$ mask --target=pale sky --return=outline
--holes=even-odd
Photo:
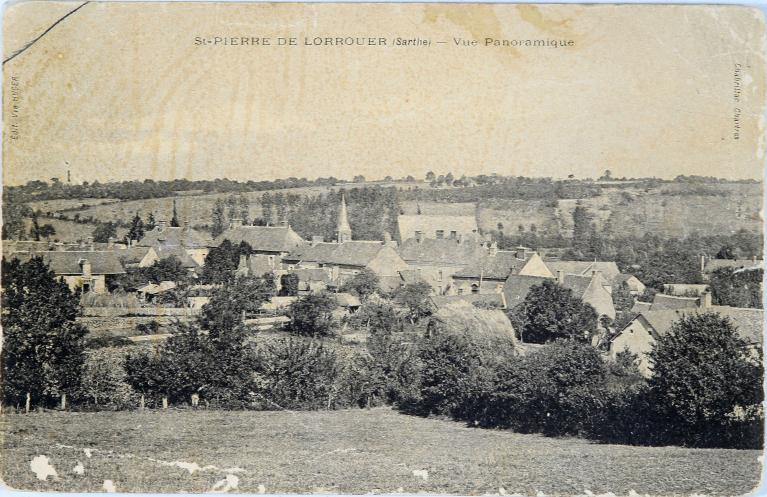
[[[759,121],[764,111],[764,24],[759,10],[728,6],[551,6],[398,4],[270,4],[92,3],[81,8],[4,66],[4,181],[8,184],[65,176],[68,161],[75,181],[190,178],[271,179],[284,177],[422,175],[427,171],[471,175],[483,173],[563,177],[569,174],[595,177],[610,168],[614,175],[673,177],[681,173],[761,179],[764,147]],[[9,6],[5,20],[5,59],[80,3],[27,2]],[[196,46],[196,37],[297,37],[297,47]],[[387,38],[387,46],[303,46],[305,36],[362,36]],[[573,40],[574,47],[484,47],[484,38]],[[393,37],[431,39],[430,47],[391,47]],[[480,46],[456,47],[454,38],[477,39]],[[739,140],[734,139],[736,113],[740,121]],[[17,91],[11,92],[11,77],[16,77]]]

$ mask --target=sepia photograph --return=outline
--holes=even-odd
[[[85,2],[25,0],[4,5],[3,31],[2,262],[0,273],[0,482],[5,492],[307,494],[577,497],[745,496],[760,491],[764,459],[764,310],[765,21],[759,8],[733,5],[637,5],[405,3]]]

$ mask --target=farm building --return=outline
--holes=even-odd
[[[97,293],[108,293],[108,281],[113,277],[126,272],[114,251],[62,251],[26,252],[20,252],[13,254],[14,258],[25,261],[33,257],[42,257],[43,261],[48,264],[51,270],[66,283],[73,292],[82,293],[92,292]]]
[[[398,216],[399,235],[399,240],[403,242],[408,239],[457,239],[463,237],[474,237],[478,236],[479,230],[476,217],[474,216],[426,215],[418,214],[416,215],[402,215]]]
[[[213,245],[218,246],[225,240],[229,240],[233,245],[237,245],[244,241],[250,245],[255,254],[272,256],[277,263],[283,256],[307,243],[289,226],[251,226],[243,225],[241,220],[235,219],[230,224],[229,228],[213,240]]]
[[[169,227],[165,221],[160,221],[154,229],[146,232],[141,240],[134,244],[141,247],[152,247],[156,249],[164,249],[183,248],[192,259],[200,266],[204,265],[205,259],[207,256],[211,242],[207,235],[190,227],[186,224],[182,227]]]
[[[711,305],[710,299],[704,299],[700,305],[692,308],[653,310],[642,312],[630,322],[612,338],[610,345],[610,354],[613,358],[622,351],[628,351],[637,355],[640,372],[648,378],[651,374],[651,370],[647,355],[652,349],[652,345],[658,337],[663,335],[669,331],[674,322],[687,315],[712,312],[728,318],[733,322],[739,335],[748,343],[750,347],[761,348],[763,341],[763,329],[764,313],[763,309],[743,308]]]
[[[611,294],[609,290],[610,286],[598,269],[589,276],[585,276],[569,274],[563,274],[561,270],[557,273],[556,280],[558,284],[571,290],[574,297],[578,298],[594,307],[599,316],[605,315],[612,319],[616,316]],[[522,303],[532,287],[550,278],[535,276],[511,274],[507,279],[503,289],[507,306],[512,308]]]
[[[411,238],[403,241],[398,250],[399,254],[411,269],[416,270],[421,279],[430,284],[434,293],[440,295],[451,292],[454,275],[463,269],[472,265],[488,254],[489,249],[485,243],[481,243],[474,238],[466,238],[460,237],[456,239],[421,239]]]
[[[498,251],[492,244],[487,253],[483,255],[473,263],[455,273],[452,277],[453,283],[450,292],[459,295],[469,293],[501,293],[506,280],[510,274],[515,274],[548,277],[554,277],[540,256],[535,252],[520,246],[514,251]]]

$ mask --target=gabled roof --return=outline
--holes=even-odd
[[[307,243],[293,230],[288,226],[236,226],[226,230],[213,241],[214,245],[218,246],[225,240],[229,240],[232,244],[236,245],[243,241],[249,244],[255,251],[272,252],[288,252]]]
[[[532,276],[512,274],[507,279],[504,285],[503,290],[507,307],[512,308],[524,301],[532,286],[541,284],[547,280],[551,280],[551,278],[536,276]]]
[[[564,281],[561,285],[571,290],[574,297],[581,299],[583,299],[584,295],[589,287],[592,279],[590,276],[582,276],[569,274],[564,276]]]
[[[487,253],[487,249],[473,240],[459,241],[455,239],[423,239],[419,242],[414,238],[410,238],[402,242],[398,250],[401,257],[408,263],[443,265],[470,265],[474,263],[481,257]]]
[[[160,245],[154,248],[160,260],[172,257],[177,258],[185,269],[193,269],[199,267],[199,264],[193,259],[189,255],[183,247],[179,246],[173,247],[164,245]]]
[[[124,265],[136,264],[140,263],[149,252],[155,250],[151,247],[141,247],[135,246],[115,251],[118,258]]]
[[[210,237],[197,230],[187,227],[162,227],[158,226],[151,230],[146,232],[143,238],[136,244],[139,246],[150,246],[154,247],[159,245],[170,246],[179,246],[187,248],[202,248],[207,247],[211,244]]]
[[[386,246],[382,241],[347,241],[342,243],[318,243],[314,245],[305,245],[297,248],[285,257],[285,261],[298,261],[347,266],[366,267]]]
[[[36,256],[42,257],[44,262],[49,265],[50,269],[57,275],[83,275],[82,266],[83,262],[87,260],[91,265],[91,274],[97,275],[118,274],[124,274],[125,270],[119,260],[115,251],[47,251],[34,253],[26,252],[17,252],[11,256],[22,261],[26,261]]]
[[[632,308],[631,307],[631,312],[636,314],[648,311],[651,309],[652,304],[648,302],[636,301],[635,302]]]
[[[741,338],[753,344],[763,344],[763,327],[764,309],[740,308],[725,306],[711,306],[704,308],[661,310],[652,310],[641,313],[639,317],[652,327],[651,331],[656,337],[665,335],[671,328],[672,324],[685,316],[709,313],[717,313],[722,316],[730,318]]]
[[[654,296],[651,308],[652,311],[676,309],[694,308],[698,306],[699,302],[699,298],[695,297],[684,297],[662,294],[659,293]]]
[[[553,275],[560,271],[564,274],[572,274],[586,276],[591,276],[592,271],[599,270],[607,281],[612,281],[620,272],[615,262],[611,261],[545,261]]]
[[[417,215],[402,215],[398,216],[398,224],[400,236],[400,240],[404,240],[408,238],[414,237],[416,232],[421,232],[425,238],[434,238],[437,230],[441,230],[445,232],[445,236],[449,235],[451,231],[455,231],[459,234],[468,234],[478,232],[478,227],[475,215],[463,216],[435,215],[427,215],[419,214]]]
[[[300,282],[320,282],[328,284],[331,283],[331,277],[327,269],[319,268],[301,268],[299,269],[294,269],[288,270],[288,274],[294,274],[298,277]]]
[[[517,251],[498,251],[494,253],[487,253],[471,264],[455,273],[454,277],[463,278],[480,278],[504,280],[512,273],[518,273],[531,258],[534,253],[525,253],[524,258],[519,258]]]
[[[428,283],[421,274],[419,270],[409,270],[405,270],[399,271],[399,273],[401,280],[404,284],[424,283]]]

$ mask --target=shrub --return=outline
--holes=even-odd
[[[747,343],[738,336],[734,325],[730,320],[715,313],[707,313],[684,316],[673,324],[669,332],[657,339],[652,350],[649,354],[653,375],[648,382],[671,416],[669,423],[674,423],[679,433],[684,435],[689,444],[710,446],[727,445],[729,439],[741,439],[742,435],[726,432],[730,429],[749,430],[747,420],[739,420],[736,413],[762,403],[764,396],[762,386],[763,370],[761,354],[756,357],[752,356]]]
[[[477,393],[483,376],[481,370],[483,366],[479,351],[464,334],[438,334],[421,340],[418,347],[417,358],[421,366],[421,370],[417,393],[411,396],[401,408],[407,412],[424,416],[431,414],[451,416],[460,419],[467,413],[466,406]]]
[[[138,396],[127,381],[127,375],[124,367],[125,361],[124,350],[112,348],[99,348],[99,349],[87,351],[84,364],[80,389],[80,398],[85,404],[101,409],[109,409],[118,410],[135,408],[137,406]]]
[[[256,373],[256,390],[257,402],[265,409],[326,409],[346,406],[338,401],[343,398],[338,395],[339,388],[337,381],[341,374],[341,366],[336,353],[317,341],[293,338],[272,342],[259,350],[259,358]]]
[[[510,428],[524,432],[540,432],[549,435],[578,434],[585,430],[590,415],[600,408],[605,389],[604,384],[606,369],[598,352],[592,346],[569,340],[559,340],[516,360],[502,365],[490,393],[481,401],[482,417],[479,421],[483,426],[494,426]]]
[[[314,293],[301,297],[290,305],[288,309],[288,316],[290,319],[289,328],[294,334],[318,337],[334,335],[337,328],[337,323],[333,315],[333,311],[337,308],[337,304],[333,296],[327,293]]]

